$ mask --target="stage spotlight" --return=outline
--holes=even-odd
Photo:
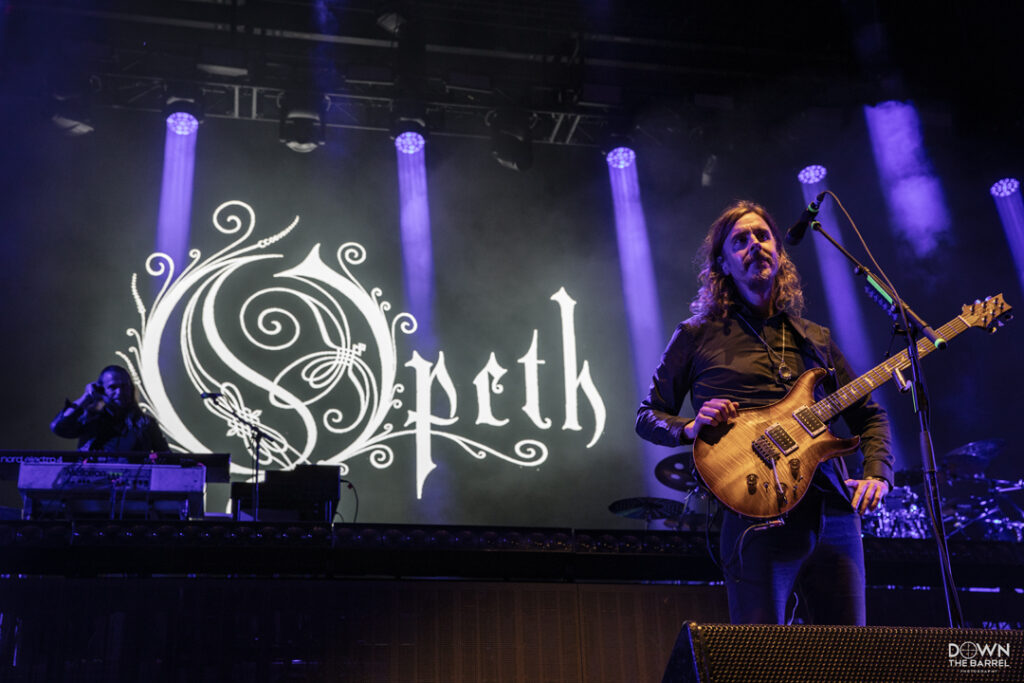
[[[281,95],[279,99],[280,113],[280,141],[295,152],[308,153],[325,144],[326,140],[326,115],[329,102],[325,96],[314,93],[304,93],[288,92]]]
[[[202,92],[199,87],[189,84],[175,84],[167,86],[163,111],[166,123],[163,173],[158,214],[156,247],[158,252],[165,254],[176,264],[186,263],[190,226],[196,147],[199,126],[203,116]]]
[[[995,182],[990,188],[990,192],[996,205],[1016,267],[1017,273],[1023,288],[1024,286],[1024,201],[1022,197],[1019,179],[1008,177]]]
[[[635,152],[631,148],[624,146],[620,146],[611,150],[606,157],[606,162],[611,168],[622,169],[632,166],[635,162],[636,156]]]
[[[493,110],[487,115],[486,122],[491,129],[491,154],[502,166],[519,171],[526,171],[532,164],[532,135],[531,130],[533,118],[529,113],[518,109]]]
[[[993,197],[1000,198],[1004,198],[1009,197],[1019,190],[1020,186],[1020,182],[1014,178],[1005,178],[998,181],[991,186],[990,191]]]
[[[405,154],[414,154],[424,148],[425,143],[425,139],[422,134],[414,131],[408,131],[398,135],[395,139],[395,145],[397,150]]]
[[[798,174],[798,181],[805,185],[813,185],[821,182],[827,177],[827,169],[821,165],[810,165],[802,169]]]
[[[420,102],[399,100],[394,103],[394,107],[390,134],[398,151],[405,154],[415,154],[424,148],[427,138],[427,129],[425,108]]]
[[[202,90],[197,85],[177,83],[166,85],[163,113],[169,131],[178,135],[187,136],[195,133],[203,119],[203,103]]]
[[[611,132],[606,134],[600,144],[600,150],[610,169],[624,169],[633,165],[636,160],[633,139],[629,134],[630,124],[626,119],[617,119],[611,122]]]
[[[632,361],[634,397],[643,397],[649,382],[651,364],[661,355],[662,322],[652,254],[641,194],[636,159],[626,122],[616,122],[615,131],[607,136],[600,145],[608,170],[614,213],[620,270],[620,279],[625,309]],[[658,446],[645,442],[642,447],[644,458],[653,463],[663,456],[657,452]],[[647,490],[659,485],[653,476],[654,467],[650,465]]]
[[[166,120],[168,129],[172,132],[178,135],[188,135],[193,134],[198,130],[199,122],[195,116],[186,112],[174,112],[168,116]]]
[[[417,322],[417,347],[429,351],[436,351],[436,342],[433,331],[433,301],[435,288],[427,174],[425,164],[425,130],[420,121],[403,121],[400,128],[393,128],[399,185],[400,215],[400,229],[402,248],[405,296],[409,312],[414,316]]]

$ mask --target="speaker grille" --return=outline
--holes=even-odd
[[[1024,681],[1024,631],[1002,631],[967,629],[829,626],[721,625],[687,622],[679,644],[688,640],[694,649],[691,667],[678,667],[676,677],[667,672],[665,682],[690,680],[694,671],[703,683],[747,683],[751,681],[796,683],[858,681],[940,683],[944,681]]]

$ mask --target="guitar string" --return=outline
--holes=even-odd
[[[910,365],[908,350],[904,349],[855,380],[814,404],[811,408],[818,418],[827,421],[831,419],[854,401],[876,388],[886,383],[891,377],[891,371],[896,368],[905,369]],[[957,336],[972,326],[965,321],[957,317],[936,330],[938,334],[948,340]],[[931,353],[935,349],[927,339],[919,339],[917,345],[922,357]]]

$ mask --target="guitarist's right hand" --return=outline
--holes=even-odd
[[[713,427],[723,423],[728,423],[735,419],[738,415],[739,404],[731,400],[720,398],[714,398],[707,401],[700,407],[694,420],[685,426],[684,433],[689,440],[694,440],[702,427],[708,425]]]

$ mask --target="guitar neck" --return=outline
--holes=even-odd
[[[911,366],[908,349],[905,349],[898,354],[890,358],[810,407],[816,416],[825,423],[831,420],[844,410],[874,390],[892,379],[895,370],[903,370]],[[938,336],[948,341],[972,326],[959,316],[937,330]],[[935,346],[926,337],[917,341],[918,354],[923,357],[935,350]]]

